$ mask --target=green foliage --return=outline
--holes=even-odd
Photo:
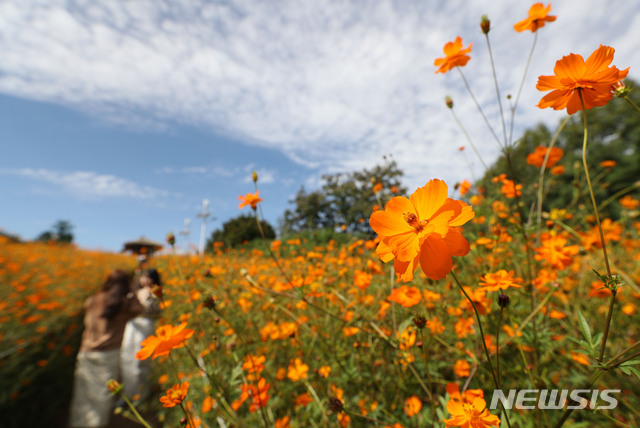
[[[637,113],[622,99],[614,99],[605,106],[587,111],[588,134],[587,159],[597,201],[603,202],[626,189],[636,197],[640,196],[640,124]],[[560,176],[548,176],[545,180],[545,209],[561,208],[566,209],[590,205],[587,189],[583,185],[585,178],[582,162],[582,150],[584,134],[583,113],[579,112],[572,116],[558,137],[556,146],[564,150],[564,155],[559,164],[565,166],[566,172]],[[491,183],[491,178],[506,172],[509,177],[526,186],[538,182],[539,168],[526,164],[526,155],[533,152],[538,145],[548,146],[555,132],[541,124],[527,131],[511,150],[511,166],[509,166],[505,155],[501,156],[485,174],[478,184],[489,191],[499,192],[500,185]],[[619,205],[608,203],[600,207],[602,216],[617,219],[620,215]],[[522,203],[527,210],[534,203],[535,192],[523,192]],[[603,168],[600,163],[606,160],[616,161],[616,166],[612,168]],[[640,103],[640,94],[637,90],[631,92],[630,97],[636,104]],[[632,82],[627,82],[627,86],[638,86]],[[620,193],[616,198],[624,196]]]
[[[309,193],[302,187],[292,202],[296,208],[286,210],[281,221],[281,230],[283,234],[322,229],[333,229],[345,225],[344,232],[371,234],[371,230],[367,222],[373,207],[380,202],[373,190],[374,185],[378,183],[382,185],[382,194],[390,194],[393,187],[397,189],[397,193],[404,193],[400,180],[403,173],[398,167],[395,161],[391,160],[382,165],[349,173],[330,174],[322,176],[323,184],[321,189]]]
[[[40,234],[36,239],[36,241],[46,242],[53,241],[60,243],[69,243],[73,242],[74,237],[72,233],[73,225],[69,221],[65,220],[59,220],[52,226],[51,230],[46,231]]]
[[[241,215],[241,216],[231,219],[223,224],[222,230],[218,229],[213,232],[210,239],[207,242],[206,249],[211,250],[213,246],[213,242],[224,242],[225,246],[230,247],[236,247],[255,239],[261,238],[261,234],[256,219],[253,215]],[[266,239],[271,239],[275,238],[275,232],[272,226],[267,221],[259,221]]]

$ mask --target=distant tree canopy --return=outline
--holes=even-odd
[[[627,189],[630,194],[640,195],[640,189],[637,184],[640,179],[640,116],[624,99],[613,99],[606,106],[587,110],[588,135],[587,152],[587,161],[597,200],[601,203]],[[558,162],[566,168],[565,174],[546,178],[545,183],[550,183],[545,198],[545,209],[566,208],[578,204],[588,204],[582,160],[582,150],[584,131],[582,110],[573,115],[560,133],[555,146],[564,150],[564,157]],[[534,128],[526,131],[522,139],[517,142],[511,152],[511,161],[516,181],[525,184],[538,182],[539,168],[527,164],[526,157],[539,145],[548,146],[556,131],[552,131],[542,124]],[[478,185],[488,189],[499,187],[491,183],[491,178],[503,173],[510,175],[506,159],[503,154],[485,174]],[[618,207],[614,204],[608,204],[604,209],[605,214],[614,218],[618,218]],[[523,201],[527,208],[534,202],[532,192],[523,192]],[[637,90],[631,92],[630,97],[635,104],[640,104],[640,94]],[[616,166],[611,168],[601,167],[600,162],[610,160],[616,161]],[[627,82],[627,86],[638,87],[634,82]]]
[[[323,185],[319,190],[308,192],[302,187],[291,202],[295,207],[286,210],[280,222],[281,230],[283,235],[294,233],[324,229],[333,229],[344,227],[345,232],[370,234],[371,230],[368,224],[368,220],[373,208],[378,202],[374,189],[375,184],[381,188],[386,200],[391,193],[401,194],[405,191],[400,182],[403,173],[398,167],[395,161],[391,160],[370,170],[366,169],[349,173],[342,173],[322,176]]]
[[[213,232],[210,238],[207,242],[206,248],[210,251],[213,247],[213,242],[224,242],[225,246],[230,247],[235,247],[241,245],[245,242],[260,238],[261,236],[255,217],[252,215],[246,214],[229,220],[223,224],[222,229],[218,229]],[[275,239],[275,232],[272,226],[267,221],[261,221],[260,223],[266,239]]]
[[[60,243],[69,243],[73,242],[74,237],[72,233],[73,228],[72,224],[68,221],[64,220],[59,220],[53,225],[51,229],[44,232],[39,235],[35,240],[45,242],[54,241]]]

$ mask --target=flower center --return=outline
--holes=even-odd
[[[417,233],[418,232],[422,231],[424,228],[429,222],[429,220],[425,220],[419,221],[417,216],[413,213],[405,213],[403,214],[405,222],[415,229]]]

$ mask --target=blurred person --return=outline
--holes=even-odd
[[[145,309],[141,314],[127,322],[124,333],[120,356],[121,374],[124,395],[135,400],[143,400],[149,396],[150,392],[151,360],[140,360],[136,358],[136,353],[142,349],[141,342],[155,333],[155,322],[161,310],[159,297],[161,290],[161,282],[159,272],[155,269],[146,269],[141,272],[136,288],[136,283],[134,279],[135,294],[138,300]],[[124,408],[124,399],[117,405]]]
[[[143,312],[144,308],[130,289],[131,280],[130,275],[121,270],[115,270],[108,277],[103,285],[102,290],[85,301],[84,329],[81,344],[76,363],[69,426],[73,428],[84,427],[107,427],[113,410],[113,397],[107,386],[107,380],[119,378],[120,349],[127,321]]]

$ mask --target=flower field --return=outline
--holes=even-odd
[[[371,181],[363,191],[375,201],[359,223],[370,226],[369,233],[349,233],[348,225],[335,225],[330,234],[301,233],[267,241],[260,222],[260,205],[270,203],[259,196],[257,173],[252,176],[256,191],[239,197],[239,208],[252,212],[264,239],[231,249],[217,241],[204,254],[186,255],[176,251],[171,237],[163,254],[149,260],[162,276],[162,314],[155,334],[144,340],[137,358],[153,360],[155,395],[151,401],[140,404],[142,417],[133,408],[123,414],[145,426],[152,422],[168,427],[499,427],[640,427],[640,219],[637,166],[626,150],[600,153],[597,163],[589,159],[587,110],[606,107],[616,96],[639,111],[623,81],[629,70],[613,67],[614,48],[600,45],[587,59],[573,53],[557,61],[553,75],[539,77],[537,89],[545,93],[537,107],[564,110],[578,120],[562,122],[556,135],[545,140],[546,145],[514,143],[503,120],[502,138],[489,127],[503,155],[480,181],[451,183],[425,176],[425,185],[406,194],[397,187]],[[129,256],[80,250],[68,245],[17,242],[0,236],[0,403],[7,426],[43,426],[43,422],[60,420],[68,404],[81,329],[83,300],[98,289],[108,272],[116,268],[134,270],[137,260]],[[467,66],[472,48],[457,37],[433,63],[442,74]],[[549,7],[537,3],[513,29],[534,32],[556,21]],[[638,134],[619,132],[608,140],[627,138],[627,148],[637,144]],[[578,129],[579,143],[561,139],[562,130]],[[479,27],[488,36],[491,22],[484,16]],[[616,125],[638,122],[625,116]],[[116,382],[109,384],[115,395],[121,392]],[[512,105],[511,120],[515,117],[516,100]]]
[[[596,360],[611,294],[589,269],[603,267],[594,229],[566,231],[550,219],[545,225],[540,247],[535,247],[533,289],[526,282],[526,252],[513,228],[513,219],[480,198],[472,198],[476,215],[464,233],[471,246],[468,255],[456,259],[453,273],[471,299],[467,299],[451,276],[435,282],[418,270],[411,284],[391,280],[390,264],[383,264],[375,252],[379,239],[311,246],[298,239],[271,242],[265,250],[218,250],[203,257],[170,255],[152,260],[163,276],[164,313],[159,325],[187,325],[195,334],[155,360],[159,393],[188,381],[188,392],[183,404],[193,425],[217,426],[219,417],[229,426],[432,426],[442,426],[454,411],[465,412],[456,399],[481,406],[495,388],[491,371],[499,374],[502,389],[587,388],[594,373],[601,375],[596,386],[621,390],[617,409],[596,412],[586,409],[575,411],[570,426],[609,426],[610,418],[635,427],[640,386],[637,377],[623,373],[620,367],[598,370]],[[98,288],[106,273],[115,266],[133,268],[135,259],[123,256],[87,252],[63,246],[4,242],[2,246],[2,332],[3,404],[22,403],[11,414],[36,403],[56,402],[58,408],[67,404],[46,384],[52,377],[68,395],[77,348],[83,298]],[[606,233],[611,245],[611,262],[627,282],[618,290],[605,361],[636,343],[640,334],[637,321],[640,295],[638,222],[631,222],[632,209],[622,222],[607,222]],[[512,410],[508,413],[512,426],[539,426],[556,421],[563,411]],[[185,413],[157,402],[155,408],[165,426],[176,426]],[[479,334],[479,325],[470,301],[477,307],[492,365],[490,369]],[[580,313],[594,336],[590,345],[584,341]],[[511,304],[500,307],[500,294],[507,296]],[[66,371],[52,372],[51,367],[66,367]]]

